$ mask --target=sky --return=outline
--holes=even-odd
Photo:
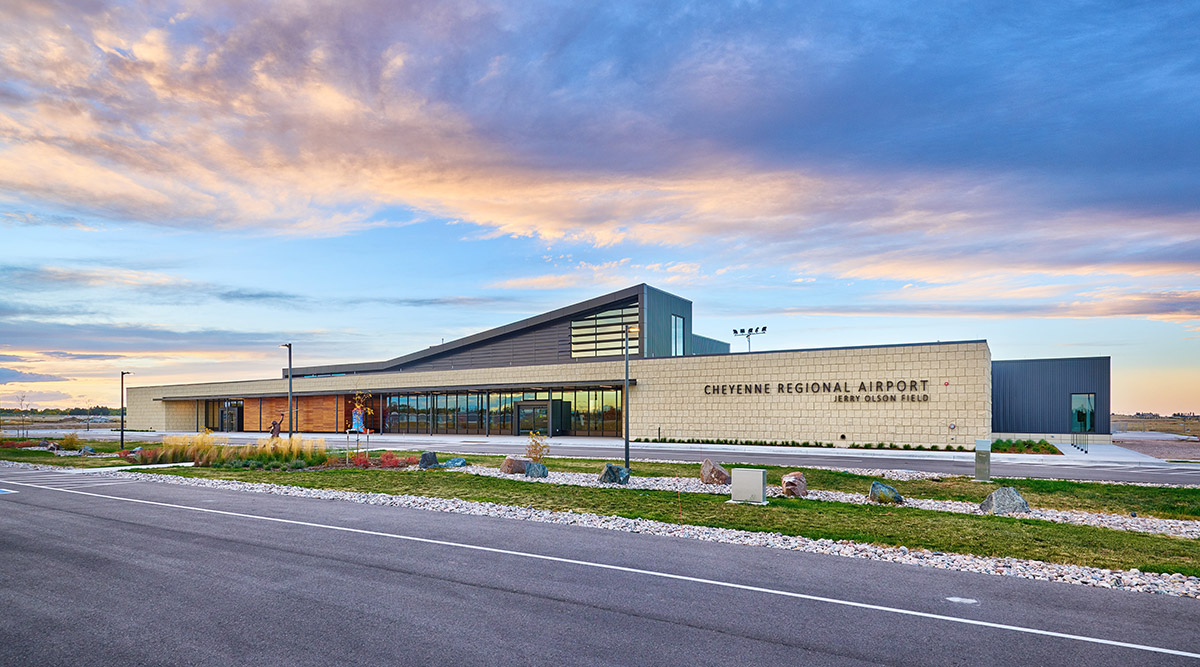
[[[695,331],[747,349],[731,329],[767,325],[754,350],[987,339],[994,359],[1111,355],[1113,411],[1200,412],[1200,12],[1197,2],[1150,3],[748,2],[233,1],[133,2],[7,0],[0,4],[0,407],[119,405],[119,371],[131,385],[278,377],[292,341],[297,365],[387,359],[644,281],[694,301]]]

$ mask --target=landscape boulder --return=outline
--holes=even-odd
[[[435,452],[426,451],[421,453],[418,465],[420,469],[425,469],[433,467],[438,467],[439,463]]]
[[[980,505],[980,510],[985,513],[996,515],[1005,515],[1017,513],[1027,513],[1031,511],[1027,502],[1014,487],[1002,487],[990,493]]]
[[[799,471],[785,474],[782,478],[782,489],[785,497],[806,497],[808,493],[805,475]]]
[[[47,444],[43,445],[48,451],[59,451],[60,449],[59,445],[52,443]]]
[[[129,451],[133,452],[139,452],[143,451],[143,447],[141,446],[139,446],[135,448]]]
[[[526,466],[531,460],[512,456],[507,456],[499,468],[500,472],[506,474],[524,474]]]
[[[524,464],[524,474],[526,477],[537,478],[544,478],[548,476],[548,470],[546,466],[540,463],[530,461]]]
[[[598,477],[598,481],[602,483],[619,484],[625,484],[628,482],[630,473],[628,468],[614,465],[606,462],[605,467]]]
[[[701,473],[701,481],[706,484],[729,484],[731,479],[729,473],[721,466],[706,458],[702,464]]]
[[[90,446],[84,445],[86,446],[81,447],[80,452],[81,455],[90,454],[94,454],[96,450]]]
[[[869,496],[872,501],[880,503],[884,503],[899,504],[903,503],[903,497],[899,494],[895,488],[877,481],[873,481],[870,490]]]
[[[465,458],[459,457],[454,457],[441,464],[440,467],[447,468],[464,467],[468,464]]]

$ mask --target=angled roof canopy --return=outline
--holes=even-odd
[[[635,298],[641,301],[647,286],[643,283],[531,317],[412,353],[384,361],[297,367],[293,369],[293,376],[309,376],[371,373],[403,370],[405,366],[462,350],[536,328],[554,322],[587,314]],[[287,369],[283,368],[282,376],[287,378]]]

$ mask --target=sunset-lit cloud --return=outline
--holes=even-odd
[[[1172,346],[1200,324],[1200,132],[1200,72],[1192,62],[1198,19],[1187,6],[987,6],[877,2],[818,6],[610,3],[599,5],[471,0],[440,2],[113,2],[14,0],[0,4],[0,232],[21,245],[0,259],[0,352],[40,364],[42,373],[75,378],[139,357],[174,378],[200,353],[246,355],[237,373],[259,372],[257,349],[306,334],[322,355],[355,357],[412,340],[425,344],[642,281],[714,301],[711,310],[734,317],[772,313],[808,317],[1077,320],[1171,323]]]

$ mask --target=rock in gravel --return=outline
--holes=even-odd
[[[524,474],[527,477],[544,478],[548,477],[548,470],[546,466],[540,463],[529,461],[524,464]]]
[[[84,445],[86,446],[81,447],[80,452],[81,455],[90,454],[95,454],[95,449],[90,446]]]
[[[904,501],[903,497],[899,494],[895,488],[877,481],[873,481],[870,489],[869,496],[872,501],[882,503],[902,504]]]
[[[998,515],[1006,515],[1016,513],[1030,513],[1030,508],[1027,502],[1014,487],[1002,487],[990,493],[980,505],[980,509],[983,513]]]
[[[621,484],[626,484],[629,480],[629,469],[606,462],[605,467],[598,477],[598,481],[602,483]]]
[[[728,472],[721,466],[706,458],[702,464],[701,473],[701,479],[704,484],[729,484],[731,478]]]
[[[524,474],[526,466],[530,461],[529,459],[511,456],[507,456],[499,468],[500,472],[507,474]]]
[[[808,493],[805,475],[801,471],[796,471],[783,475],[782,480],[782,489],[785,497],[806,497]]]
[[[419,468],[424,469],[435,467],[439,465],[436,454],[435,452],[426,451],[421,453],[419,461]]]
[[[464,467],[468,464],[465,458],[459,457],[454,457],[445,462],[441,464],[441,467],[446,468],[453,468]]]
[[[45,444],[47,445],[41,445],[39,442],[39,446],[44,446],[47,451],[57,451],[61,448],[57,444],[53,443]]]

